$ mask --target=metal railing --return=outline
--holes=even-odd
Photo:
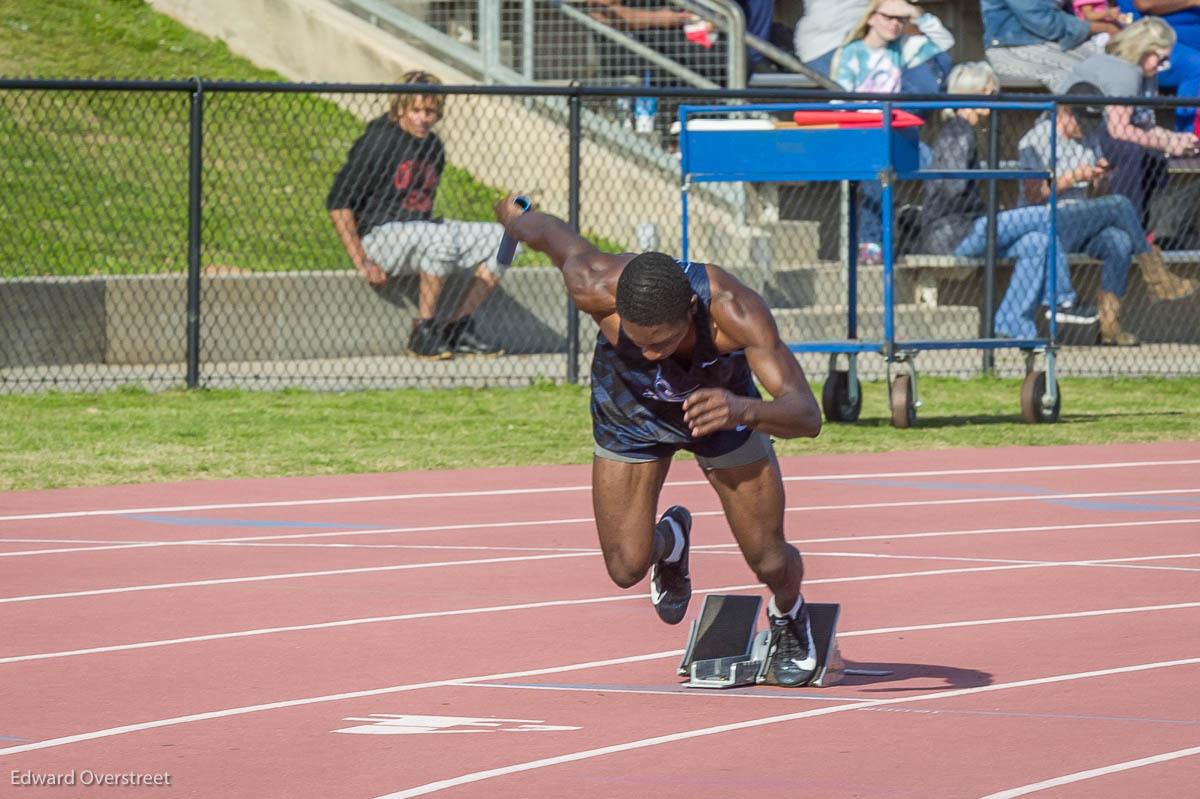
[[[745,88],[747,79],[745,45],[752,47],[792,71],[808,72],[807,68],[788,53],[746,32],[744,13],[734,0],[667,0],[675,6],[709,22],[726,40],[720,80],[700,74],[681,62],[677,54],[647,45],[566,0],[522,0],[518,3],[500,3],[490,0],[458,6],[461,14],[466,6],[472,12],[464,19],[438,15],[434,3],[393,0],[334,0],[338,5],[444,60],[458,65],[486,84],[516,85],[537,82],[560,83],[578,79],[594,84],[605,82],[593,66],[588,37],[595,37],[625,53],[624,61],[648,65],[678,80],[678,85],[702,88]],[[515,53],[507,59],[503,56],[509,44]],[[512,41],[504,37],[516,33]]]

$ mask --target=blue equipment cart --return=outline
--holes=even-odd
[[[1058,155],[1051,137],[1051,170],[986,169],[967,171],[921,170],[919,160],[918,127],[893,126],[894,112],[903,109],[926,110],[967,106],[997,109],[1048,111],[1055,123],[1056,105],[1050,102],[957,101],[926,102],[816,103],[744,105],[683,105],[679,107],[681,164],[682,238],[683,259],[689,260],[688,186],[696,182],[735,182],[880,181],[882,187],[883,337],[877,340],[860,339],[857,334],[857,203],[852,200],[849,206],[847,339],[789,343],[792,352],[830,353],[830,367],[822,398],[824,414],[831,421],[855,421],[861,408],[861,390],[855,362],[859,353],[876,352],[885,357],[889,404],[894,427],[911,427],[919,404],[914,357],[923,350],[1021,348],[1026,354],[1026,374],[1021,393],[1022,417],[1029,423],[1057,421],[1061,402],[1055,367],[1057,331],[1055,314],[1050,313],[1047,339],[980,338],[964,340],[897,340],[895,334],[893,183],[898,179],[977,179],[1052,178]],[[868,110],[881,114],[880,127],[807,127],[746,117],[783,114],[790,120],[796,111],[832,111],[848,112]],[[1050,214],[1050,250],[1045,272],[1045,297],[1055,298],[1056,214]],[[1056,208],[1056,181],[1050,180],[1049,204]],[[1034,368],[1036,352],[1044,354],[1045,370]],[[846,355],[848,370],[837,370],[838,355]],[[905,373],[893,374],[896,363],[906,367]]]

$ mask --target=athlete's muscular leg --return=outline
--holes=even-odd
[[[593,506],[600,543],[610,577],[620,587],[629,589],[643,578],[654,561],[654,532],[659,495],[671,463],[670,457],[642,463],[627,463],[595,456],[593,466]]]
[[[777,606],[785,611],[793,607],[800,593],[803,576],[803,563],[799,551],[785,540],[783,529],[784,503],[784,490],[777,459],[773,453],[768,457],[739,467],[708,470],[706,475],[719,496],[732,531],[747,562],[756,575],[774,594]]]

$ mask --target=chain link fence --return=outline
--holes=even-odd
[[[477,335],[504,349],[504,355],[430,360],[409,355],[410,332],[420,309],[420,279],[407,273],[375,289],[356,271],[325,206],[332,182],[369,122],[385,114],[396,86],[15,80],[0,80],[0,126],[6,146],[0,185],[0,392],[110,389],[122,385],[321,389],[526,385],[535,380],[585,380],[596,326],[570,308],[557,271],[542,254],[523,251],[474,316]],[[679,125],[667,105],[831,98],[830,94],[653,88],[477,86],[429,88],[445,95],[444,113],[434,128],[444,145],[447,164],[434,199],[434,215],[477,222],[494,221],[493,203],[507,192],[522,191],[609,251],[683,250]],[[856,255],[858,336],[879,337],[885,269],[875,259],[869,221],[879,182],[828,180],[694,183],[688,187],[688,257],[726,266],[769,300],[787,341],[832,341],[846,336],[849,256]],[[1118,320],[1142,346],[1099,346],[1099,322],[1060,324],[1060,375],[1176,375],[1200,373],[1199,296],[1186,290],[1200,274],[1196,219],[1200,163],[1189,155],[1146,160],[1140,220],[1156,236],[1172,278],[1149,277],[1140,261],[1127,265]],[[975,255],[930,248],[925,181],[899,177],[894,190],[896,337],[966,342],[991,333],[1015,271],[1015,253],[1001,235]],[[1032,156],[1022,142],[1039,123],[1035,112],[999,110],[971,127],[981,161],[1013,169]],[[1094,307],[1117,266],[1104,266],[1114,235],[1099,228],[1089,237],[1071,229],[1070,280],[1081,306]],[[966,347],[922,354],[921,372],[965,377],[988,371],[1007,377],[1024,374],[1024,353],[1016,349],[981,353]],[[1038,187],[998,178],[973,187],[979,201],[1001,212]],[[1117,170],[1082,178],[1059,195],[1063,204],[1113,194]],[[454,312],[471,281],[465,271],[450,278],[437,306],[441,319]],[[953,113],[928,112],[919,134],[928,158]],[[816,380],[829,368],[827,355],[804,353],[801,362]],[[1059,148],[1059,173],[1082,166],[1085,151]],[[864,380],[884,375],[884,358],[867,356],[858,369]],[[1145,107],[1167,120],[1170,101],[1145,101]],[[858,236],[847,229],[851,201],[859,208]],[[1094,217],[1073,210],[1072,224],[1094,226]],[[1040,308],[1031,321],[1044,336],[1046,319]],[[654,122],[638,124],[638,105]]]

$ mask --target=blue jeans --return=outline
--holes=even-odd
[[[1060,205],[1058,210],[1055,261],[1055,305],[1073,301],[1077,295],[1071,285],[1066,255],[1070,252],[1083,252],[1102,261],[1101,288],[1118,297],[1123,296],[1132,255],[1149,251],[1144,231],[1128,199],[1120,195],[1109,196]],[[995,329],[998,334],[1014,338],[1032,338],[1038,335],[1033,313],[1045,302],[1044,273],[1050,242],[1048,204],[1007,210],[997,214],[997,251],[1002,257],[1014,259],[1014,268],[1008,289],[995,315]],[[981,217],[953,253],[958,256],[977,257],[985,252],[987,217]]]
[[[737,0],[744,13],[746,28],[746,32],[765,41],[770,40],[770,33],[774,10],[774,0]],[[747,47],[747,68],[757,63],[762,57],[761,53],[751,47]]]

